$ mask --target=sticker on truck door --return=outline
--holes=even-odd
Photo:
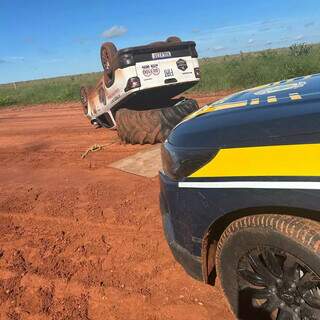
[[[158,76],[160,74],[160,70],[158,64],[152,64],[151,66],[151,70],[153,75]]]
[[[160,69],[158,64],[153,64],[151,65],[143,65],[142,68],[143,75],[147,78],[151,77],[152,75],[157,76],[160,74]]]
[[[171,52],[167,51],[168,52],[162,52],[152,53],[152,59],[162,59],[171,57]]]
[[[143,75],[148,78],[149,77],[152,75],[152,71],[149,65],[145,65],[143,66],[142,67],[143,71]]]
[[[187,63],[184,59],[181,59],[177,60],[176,64],[178,69],[183,70],[181,71],[185,71],[188,67]]]
[[[168,69],[164,69],[164,74],[166,78],[171,77],[175,76],[174,75],[174,73],[172,69],[170,68]]]

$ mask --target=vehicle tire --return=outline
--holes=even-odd
[[[153,42],[148,45],[150,47],[157,47],[162,46],[167,42],[161,41],[156,41],[158,42]]]
[[[100,51],[101,62],[104,70],[109,76],[113,73],[113,69],[112,64],[114,58],[117,53],[117,49],[115,45],[114,44],[110,42],[107,42],[102,44]]]
[[[173,43],[171,42],[179,43],[183,41],[179,38],[180,37],[175,36],[171,36],[167,38],[166,42],[167,42]]]
[[[87,116],[88,112],[88,88],[83,86],[80,89],[80,100],[82,104],[84,114]]]
[[[147,144],[145,143],[153,144],[164,141],[167,137],[172,129],[189,114],[197,110],[199,107],[196,101],[191,99],[186,99],[179,102],[173,106],[164,108],[147,110],[139,110],[121,109],[117,111],[116,116],[117,131],[120,138],[124,143],[139,144]]]
[[[256,215],[242,218],[231,223],[224,232],[218,243],[216,258],[216,268],[223,289],[231,308],[237,319],[275,319],[310,320],[320,319],[320,223],[303,218],[283,215]]]

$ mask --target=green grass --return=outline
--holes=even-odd
[[[200,59],[201,73],[201,80],[199,84],[192,88],[189,92],[196,93],[206,93],[224,90],[235,89],[244,89],[267,83],[314,73],[320,73],[320,45],[311,45],[299,44],[289,48],[279,49],[250,53],[242,53],[238,55]],[[100,72],[80,75],[70,76],[48,79],[29,81],[12,84],[0,85],[0,106],[21,105],[41,103],[74,101],[79,99],[79,89],[81,85],[95,85],[98,80],[101,76]]]
[[[12,84],[0,85],[0,106],[19,105],[33,104],[55,102],[62,102],[79,100],[79,90],[82,85],[95,85],[103,74],[99,73],[89,73],[91,74],[86,74],[39,80],[29,81]]]
[[[316,73],[320,73],[320,45],[306,45],[302,44],[293,46],[289,48],[263,51],[223,57],[202,59],[200,62],[201,70],[201,82],[190,90],[192,92],[208,92],[232,89],[244,89],[272,82]]]

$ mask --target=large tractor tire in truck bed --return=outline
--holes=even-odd
[[[117,111],[116,116],[117,129],[118,135],[123,142],[133,144],[144,144],[148,143],[153,144],[160,142],[164,142],[172,129],[188,115],[199,109],[199,107],[196,101],[192,99],[184,99],[173,106],[159,109],[141,110],[121,109]]]

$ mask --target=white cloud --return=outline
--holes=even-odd
[[[278,20],[265,20],[260,23],[260,26],[258,31],[263,32],[271,31],[273,29],[277,29],[281,28],[282,24],[282,21]]]
[[[313,21],[307,23],[303,26],[306,28],[312,27],[315,26],[315,22]]]
[[[13,61],[21,61],[25,60],[25,58],[21,56],[11,56],[13,57],[9,57],[6,59]]]
[[[294,36],[294,40],[302,40],[304,37],[305,36],[301,34],[295,37]]]
[[[225,47],[221,46],[216,46],[211,49],[215,51],[220,51],[226,49]]]
[[[266,26],[259,29],[260,32],[270,31],[272,28],[268,26]]]
[[[110,38],[119,37],[123,35],[128,31],[126,27],[122,26],[118,26],[116,25],[106,30],[102,33],[102,37],[106,38]]]
[[[9,63],[11,63],[23,61],[25,60],[25,58],[21,56],[12,56],[10,57],[0,58],[0,64]]]
[[[251,38],[248,40],[249,45],[250,44],[253,44],[255,40]]]

